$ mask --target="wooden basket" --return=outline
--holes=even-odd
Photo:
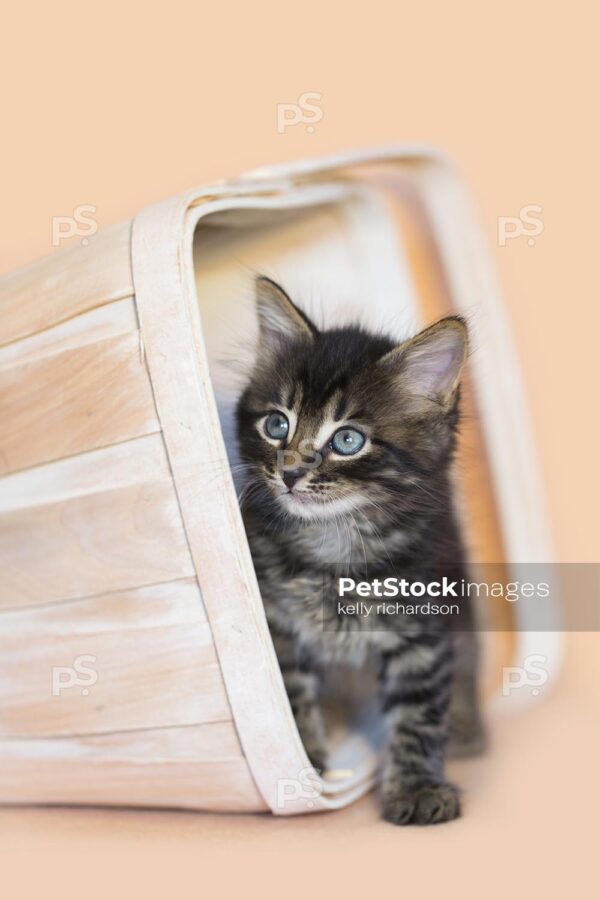
[[[231,336],[251,346],[255,330],[250,292],[253,268],[278,276],[290,289],[319,286],[326,321],[352,317],[413,327],[455,308],[476,316],[477,343],[487,349],[470,364],[477,414],[465,438],[472,463],[462,484],[466,525],[475,559],[496,561],[549,560],[535,464],[503,314],[478,231],[456,175],[440,157],[419,151],[389,150],[252,173],[236,181],[190,192],[144,210],[131,221],[99,231],[87,244],[57,253],[0,279],[0,801],[12,803],[74,803],[184,807],[198,809],[292,813],[343,807],[372,785],[376,757],[369,744],[343,726],[339,734],[335,768],[321,779],[306,778],[309,763],[295,726],[271,643],[229,467],[236,454],[229,429],[235,390],[220,373],[218,358],[231,352]],[[508,618],[486,649],[488,690],[526,637]]]

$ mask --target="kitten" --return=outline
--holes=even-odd
[[[354,326],[321,332],[276,283],[262,276],[255,283],[260,342],[252,374],[236,408],[241,457],[249,473],[242,510],[259,583],[287,692],[303,742],[315,768],[326,768],[326,736],[319,698],[322,673],[337,660],[362,665],[374,654],[378,660],[381,701],[389,734],[379,783],[383,818],[398,824],[443,822],[457,817],[460,811],[458,790],[444,779],[444,757],[449,730],[464,752],[480,750],[483,735],[477,707],[475,639],[472,630],[459,636],[425,618],[403,615],[361,619],[343,614],[331,600],[340,571],[426,580],[440,570],[459,579],[463,574],[463,549],[453,509],[449,472],[456,441],[460,376],[467,350],[467,329],[461,317],[448,317],[401,344]]]

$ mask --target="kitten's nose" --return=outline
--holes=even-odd
[[[286,487],[290,490],[292,489],[294,485],[306,472],[302,469],[298,468],[293,470],[288,469],[283,471],[282,475],[282,479]]]

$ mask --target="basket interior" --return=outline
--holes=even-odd
[[[351,186],[336,202],[312,200],[307,206],[287,208],[283,199],[279,208],[231,208],[201,218],[194,235],[194,268],[205,342],[229,461],[239,489],[243,480],[235,476],[238,459],[234,420],[235,404],[251,366],[257,332],[253,283],[256,273],[266,274],[282,284],[291,296],[322,327],[358,321],[373,329],[381,328],[402,340],[436,317],[452,311],[452,303],[428,227],[408,185],[364,184]],[[380,747],[381,730],[375,697],[375,679],[358,678],[339,670],[332,673],[329,694],[332,768],[342,771],[362,766]],[[476,533],[479,544],[475,551],[480,559],[501,559],[503,554],[496,510],[485,464],[481,464],[472,485],[461,485],[463,495],[476,491],[481,528],[466,499],[464,516],[467,532]],[[488,635],[488,645],[484,647],[485,679],[488,691],[497,678],[498,664],[510,659],[510,623],[505,631]],[[479,438],[473,432],[462,438],[472,446]]]

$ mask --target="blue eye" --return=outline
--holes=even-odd
[[[282,440],[287,437],[289,430],[289,422],[287,418],[284,414],[277,412],[273,412],[265,419],[264,428],[267,436],[275,440]]]
[[[341,455],[352,455],[358,452],[365,444],[365,437],[359,430],[352,428],[340,428],[333,436],[331,440],[331,446],[334,451]]]

